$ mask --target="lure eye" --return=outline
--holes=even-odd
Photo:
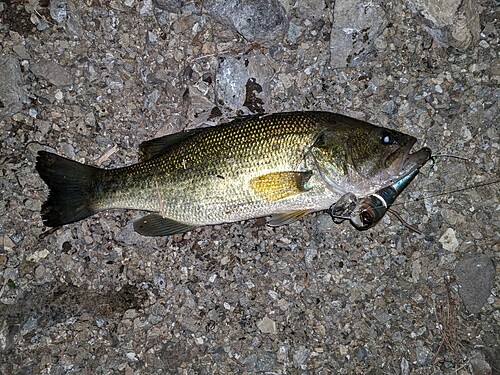
[[[361,199],[358,204],[352,212],[350,216],[350,221],[353,226],[358,230],[362,231],[373,227],[376,223],[380,221],[387,211],[387,205],[382,203],[383,198],[376,194],[374,194]]]
[[[352,213],[350,218],[351,220],[351,224],[358,230],[365,230],[370,228],[375,225],[378,220],[377,213],[372,206],[368,205],[367,202],[360,202],[362,203],[358,206],[358,210],[356,210]]]
[[[393,135],[386,131],[383,131],[381,134],[380,139],[382,143],[382,144],[389,145],[397,142]]]
[[[373,211],[368,209],[364,209],[360,214],[360,217],[362,224],[363,227],[370,227],[374,222],[375,217],[374,219]]]

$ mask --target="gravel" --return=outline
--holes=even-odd
[[[425,374],[500,373],[500,338],[498,178],[500,69],[498,23],[493,2],[412,0],[407,2],[323,1],[133,1],[82,2],[61,1],[0,2],[0,271],[0,372],[7,374],[113,374],[358,373]],[[358,232],[347,223],[336,225],[322,212],[287,226],[270,229],[261,219],[202,228],[171,237],[147,238],[133,232],[131,222],[142,213],[113,209],[45,235],[39,212],[48,191],[34,170],[36,153],[43,148],[73,159],[111,169],[138,161],[140,142],[181,130],[216,124],[241,114],[327,109],[414,135],[436,155],[433,167],[425,168],[393,208],[423,235],[412,233],[390,215],[367,232]]]

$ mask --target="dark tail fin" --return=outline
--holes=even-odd
[[[101,210],[94,208],[92,202],[94,194],[95,188],[99,180],[100,169],[95,167],[82,164],[45,151],[39,151],[37,156],[36,169],[40,176],[50,189],[50,193],[48,199],[43,203],[41,211],[42,219],[46,226],[54,227],[78,221],[79,221]]]

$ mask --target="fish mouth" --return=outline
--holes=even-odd
[[[419,169],[431,159],[432,155],[432,151],[428,147],[424,147],[415,152],[411,153],[411,149],[415,142],[411,142],[413,143],[408,146],[407,156],[403,163],[402,170],[403,174],[405,175]]]
[[[399,160],[399,162],[394,163],[393,172],[396,178],[396,180],[413,172],[421,168],[427,161],[431,159],[432,153],[430,149],[426,147],[424,147],[412,153],[411,151],[413,147],[417,140],[415,138],[411,137],[405,145],[397,150],[393,153],[387,158],[386,162],[392,160]]]

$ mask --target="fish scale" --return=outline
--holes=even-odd
[[[106,178],[111,181],[129,173],[133,176],[142,175],[142,179],[127,178],[125,183],[117,190],[112,184],[103,191],[103,197],[97,205],[101,208],[120,207],[160,211],[159,195],[165,203],[163,214],[175,220],[186,222],[190,220],[197,222],[209,220],[215,223],[243,220],[248,213],[240,210],[249,210],[254,214],[266,210],[272,209],[270,202],[266,202],[248,188],[248,181],[257,176],[271,172],[296,170],[304,159],[305,149],[311,145],[313,136],[311,131],[315,124],[304,115],[292,121],[278,120],[267,117],[254,121],[237,122],[221,129],[210,129],[205,133],[199,133],[180,143],[157,159],[151,160],[122,169],[111,170]],[[186,193],[182,198],[178,198],[179,190]],[[285,202],[281,202],[276,205],[281,206]]]

